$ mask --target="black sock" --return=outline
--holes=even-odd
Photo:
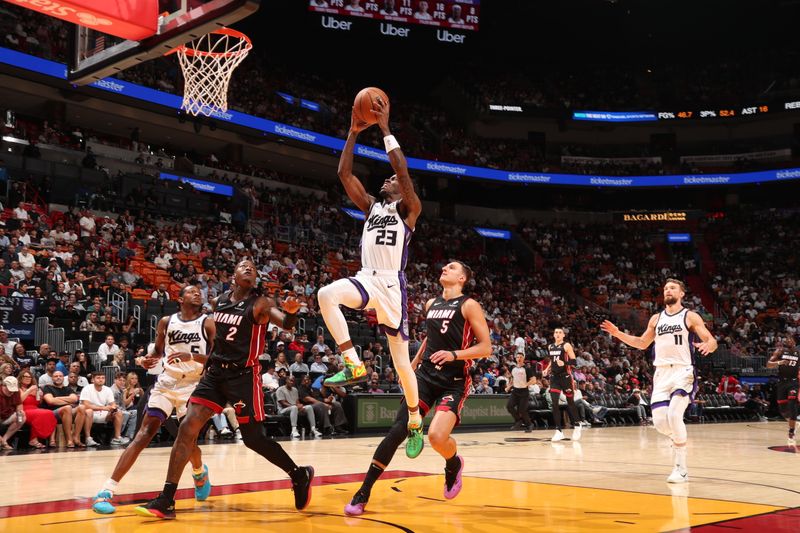
[[[370,466],[360,489],[360,491],[365,493],[365,494],[369,495],[374,484],[382,474],[385,470],[373,463]]]
[[[461,461],[456,452],[451,458],[447,459],[446,460],[445,470],[452,472],[457,472],[461,465]]]
[[[795,430],[794,428],[790,428],[789,431],[789,437],[793,437],[795,434]]]
[[[170,501],[174,501],[177,488],[178,485],[176,483],[166,482],[163,489],[162,493],[164,497]]]

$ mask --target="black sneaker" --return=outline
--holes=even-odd
[[[160,495],[143,506],[141,506],[134,508],[134,512],[139,515],[152,518],[167,519],[175,519],[176,517],[174,500],[169,500],[161,494]]]
[[[522,422],[516,422],[515,424],[511,426],[510,430],[517,430],[522,429],[523,425]]]
[[[311,486],[314,476],[314,469],[310,466],[297,467],[290,476],[292,480],[292,489],[294,493],[296,510],[302,511],[309,505],[311,497]]]
[[[527,433],[531,433],[532,431],[532,427],[530,426],[524,426],[524,432]]]

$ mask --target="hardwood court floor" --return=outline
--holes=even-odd
[[[800,454],[785,446],[785,423],[690,425],[689,485],[671,486],[664,482],[672,467],[669,444],[651,427],[589,429],[579,442],[549,443],[550,432],[505,432],[461,433],[456,436],[466,463],[464,489],[455,501],[443,500],[442,458],[428,447],[418,459],[408,460],[401,449],[382,479],[375,485],[367,511],[361,518],[346,518],[342,509],[360,484],[379,437],[286,442],[282,443],[299,464],[313,464],[317,473],[311,505],[304,513],[295,512],[289,484],[282,473],[240,444],[217,444],[201,446],[215,487],[208,502],[194,502],[188,470],[180,482],[177,521],[146,520],[131,513],[134,504],[152,497],[162,486],[170,449],[148,448],[120,485],[115,515],[96,515],[89,508],[91,498],[107,478],[120,452],[115,449],[1,456],[0,473],[3,483],[0,531],[32,533],[61,531],[65,528],[102,532],[213,532],[231,530],[292,533],[296,532],[381,531],[427,532],[548,531],[671,531],[691,528],[700,531],[798,531],[800,519]]]

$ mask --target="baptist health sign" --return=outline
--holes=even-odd
[[[353,397],[357,403],[356,414],[356,430],[387,428],[392,426],[400,405],[401,395],[391,394],[384,394],[380,395],[354,395]],[[513,423],[513,419],[506,409],[507,395],[475,396],[467,398],[462,413],[461,426],[486,426]],[[432,409],[426,418],[429,424],[436,409]]]

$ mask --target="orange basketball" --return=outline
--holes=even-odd
[[[373,124],[377,123],[377,117],[371,110],[379,108],[374,102],[379,98],[385,105],[389,105],[389,101],[388,97],[384,91],[375,87],[368,87],[363,89],[356,95],[354,103],[354,112],[358,120],[368,124]]]

